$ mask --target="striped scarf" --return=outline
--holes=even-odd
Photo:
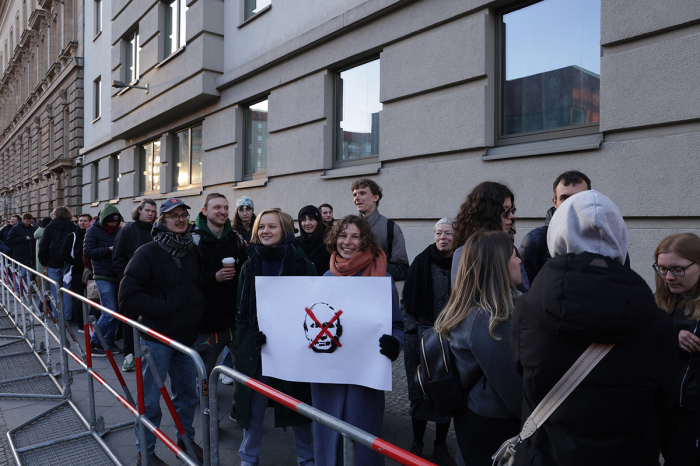
[[[156,243],[164,250],[173,256],[174,261],[179,268],[182,268],[181,261],[187,254],[188,250],[194,246],[192,235],[188,232],[181,235],[173,233],[169,231],[155,230],[154,228],[152,235]]]

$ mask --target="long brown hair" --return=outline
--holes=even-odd
[[[490,336],[499,341],[502,337],[494,333],[496,326],[510,317],[514,307],[511,282],[508,265],[513,253],[513,245],[509,236],[501,231],[488,231],[481,229],[468,238],[464,246],[453,288],[446,306],[437,319],[434,327],[437,332],[446,335],[465,318],[480,307],[490,315],[489,330]]]
[[[690,261],[700,265],[700,237],[692,233],[677,233],[664,238],[657,247],[654,253],[654,260],[658,262],[658,255],[665,253],[673,253]],[[669,314],[672,313],[676,305],[678,295],[671,292],[664,278],[658,274],[655,274],[656,291],[655,295],[655,299],[658,306]],[[685,308],[685,314],[689,319],[700,320],[700,287],[699,287],[690,298],[682,300],[680,304]]]
[[[503,204],[508,197],[515,208],[515,198],[511,190],[505,185],[495,182],[482,182],[471,191],[461,206],[454,223],[455,235],[454,245],[455,249],[463,245],[469,237],[478,229],[485,229],[491,231],[502,231],[502,222]],[[513,238],[516,232],[515,227],[515,219],[508,233]]]

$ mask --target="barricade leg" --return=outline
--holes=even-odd
[[[91,429],[96,430],[96,414],[95,401],[93,377],[89,376],[87,378],[90,409],[90,425]],[[86,322],[85,327],[85,334],[84,332],[85,340],[86,352],[85,356],[86,360],[86,364],[88,372],[92,371],[92,359],[90,343],[90,334],[89,336],[87,314],[84,308],[83,310],[84,322]],[[62,319],[62,311],[60,314]]]
[[[356,445],[354,441],[346,434],[342,434],[343,439],[344,457],[344,466],[356,466]]]
[[[60,285],[56,283],[57,294],[58,298],[56,299],[57,303],[56,302],[59,316],[59,332],[61,352],[61,361],[62,379],[63,393],[66,398],[70,400],[70,373],[68,363],[68,355],[63,349],[67,347],[65,318],[63,311],[62,299],[60,299],[60,290],[59,292]]]
[[[135,327],[133,328],[134,336],[134,351],[137,385],[138,411],[138,418],[136,421],[139,432],[141,455],[141,462],[142,466],[147,466],[148,462],[148,455],[146,444],[146,434],[147,430],[143,420],[145,420],[145,408],[144,397],[143,376],[141,358],[141,332]]]
[[[94,316],[91,315],[87,317],[92,325],[100,343],[105,352],[116,375],[120,384],[125,395],[127,400],[133,405],[134,401],[132,396],[120,371],[119,370],[117,365],[105,339],[104,336],[99,328],[96,324],[96,320]]]

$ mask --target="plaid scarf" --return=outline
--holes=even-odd
[[[173,256],[174,261],[179,268],[182,268],[181,261],[187,254],[188,250],[194,246],[192,235],[188,232],[181,235],[176,234],[169,231],[156,230],[154,229],[152,233],[155,242],[164,250]]]

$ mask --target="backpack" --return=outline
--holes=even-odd
[[[422,328],[419,349],[419,364],[413,382],[421,389],[423,401],[428,408],[433,410],[441,416],[454,416],[467,408],[468,393],[480,377],[475,377],[473,384],[469,387],[463,387],[459,376],[451,349],[449,340],[436,332],[432,327]]]
[[[61,249],[64,242],[67,237],[71,232],[68,228],[61,228],[53,231],[53,234],[50,241],[49,245],[50,257],[55,260],[62,262],[61,257]]]

